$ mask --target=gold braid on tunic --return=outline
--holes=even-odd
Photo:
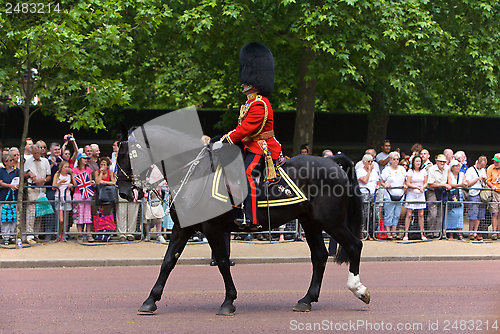
[[[267,148],[267,145],[264,146],[265,140],[258,140],[259,146],[264,149],[264,153],[267,164],[266,176],[267,180],[271,180],[276,178],[276,172],[274,167],[274,163],[270,154]],[[257,95],[255,99],[251,102],[241,106],[240,110],[240,114],[238,120],[238,124],[240,125],[247,115],[252,104],[258,101],[262,101],[262,95]],[[264,119],[258,131],[248,137],[255,137],[259,135],[262,131],[267,121],[268,115],[268,109],[267,104],[263,101],[265,112]]]
[[[246,104],[242,105],[240,109],[240,114],[238,119],[238,123],[240,126],[242,122],[246,117],[252,104],[258,101],[259,101],[263,102],[265,110],[265,114],[264,119],[258,131],[250,136],[250,137],[254,137],[260,134],[262,131],[267,121],[268,115],[268,108],[265,102],[262,101],[262,97],[261,95],[257,95],[254,101],[251,102]]]

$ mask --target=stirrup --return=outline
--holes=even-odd
[[[234,223],[241,228],[243,228],[249,225],[251,225],[251,221],[248,219],[238,218],[234,220]]]
[[[243,229],[248,228],[252,230],[253,229],[257,230],[262,228],[262,226],[260,225],[252,224],[252,222],[248,219],[238,218],[234,220],[234,223],[241,229]]]

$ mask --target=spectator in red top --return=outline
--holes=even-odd
[[[113,178],[113,173],[111,172],[109,168],[111,163],[110,159],[107,157],[103,157],[99,159],[99,164],[100,168],[96,173],[96,184],[107,185],[115,185],[116,183],[114,176]]]

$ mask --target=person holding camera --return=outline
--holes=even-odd
[[[75,139],[72,132],[71,134],[66,134],[64,137],[64,143],[61,150],[63,155],[62,158],[67,161],[69,162],[71,168],[75,167],[76,158],[78,154],[78,147]],[[73,154],[67,154],[69,150],[67,149],[68,143],[72,142],[73,150]]]

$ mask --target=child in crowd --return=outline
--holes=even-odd
[[[78,220],[75,224],[77,225],[78,232],[82,233],[82,234],[77,236],[77,242],[83,242],[83,229],[85,228],[88,233],[87,241],[92,242],[94,240],[91,234],[92,217],[91,214],[91,202],[94,191],[90,192],[90,188],[89,184],[94,184],[92,177],[92,170],[87,166],[87,162],[90,158],[84,153],[78,153],[76,161],[76,165],[73,169],[73,179],[75,180],[74,185],[80,187],[74,194],[74,201],[78,201]]]
[[[59,189],[59,191],[56,191],[55,196],[56,203],[59,203],[59,235],[57,241],[60,242],[67,242],[64,236],[65,230],[64,222],[68,221],[69,213],[72,209],[71,203],[66,202],[71,200],[71,192],[70,190],[73,185],[74,181],[71,168],[68,161],[63,161],[59,163],[59,171],[55,173],[52,186]]]

